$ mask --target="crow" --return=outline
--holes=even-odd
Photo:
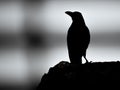
[[[85,23],[84,19],[81,13],[77,11],[73,12],[69,11],[64,12],[69,15],[69,17],[70,15],[72,19],[72,23],[68,31],[67,36],[67,44],[68,50],[70,61],[72,64],[82,64],[82,57],[84,57],[86,61],[87,64],[88,62],[88,60],[86,58],[86,51],[90,42],[90,33],[88,28]]]

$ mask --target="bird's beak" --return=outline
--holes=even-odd
[[[64,12],[70,16],[72,16],[73,12],[69,11]]]

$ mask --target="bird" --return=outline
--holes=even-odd
[[[71,17],[72,21],[72,23],[69,29],[68,28],[67,37],[67,44],[69,56],[70,62],[73,64],[82,64],[82,58],[83,56],[86,61],[87,64],[88,62],[88,61],[86,57],[86,52],[90,42],[90,32],[88,28],[85,23],[84,19],[81,12],[75,11],[73,12],[69,11],[64,12]]]

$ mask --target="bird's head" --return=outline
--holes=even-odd
[[[81,13],[77,11],[73,12],[69,11],[66,11],[65,13],[70,16],[71,16],[72,20],[75,21],[84,21],[83,17]]]

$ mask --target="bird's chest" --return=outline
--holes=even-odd
[[[82,29],[84,28],[77,27],[79,28],[75,27],[70,27],[68,31],[68,37],[71,38],[82,38],[84,33],[86,32]]]

